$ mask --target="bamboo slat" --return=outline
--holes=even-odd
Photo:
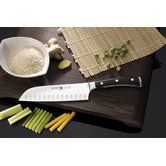
[[[65,38],[68,45],[73,52],[73,56],[75,60],[78,64],[81,72],[86,78],[97,74],[101,72],[132,61],[142,58],[151,54],[159,49],[166,44],[166,39],[160,34],[156,28],[152,27],[122,27],[124,28],[118,27],[62,27],[60,29],[62,33]],[[128,46],[129,54],[123,58],[119,58],[116,60],[109,58],[105,58],[103,59],[98,56],[103,50],[118,47],[123,44],[130,39],[130,45]]]

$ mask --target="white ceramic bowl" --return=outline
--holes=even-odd
[[[46,74],[48,70],[50,60],[49,55],[44,45],[39,41],[35,39],[28,37],[11,37],[13,38],[8,38],[1,41],[0,48],[0,64],[5,71],[11,75],[16,76],[14,77],[29,78],[41,76]],[[10,71],[7,64],[7,60],[9,56],[12,56],[12,52],[13,52],[17,49],[25,47],[28,47],[26,46],[31,46],[36,48],[40,50],[43,55],[44,59],[44,65],[43,69],[39,72],[34,74],[24,75],[22,75],[16,74]]]

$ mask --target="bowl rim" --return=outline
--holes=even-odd
[[[46,49],[43,43],[40,41],[34,38],[21,36],[16,36],[18,37],[11,37],[3,39],[0,44],[0,49],[1,51],[2,43],[6,41],[7,40],[14,39],[18,38],[16,39],[28,39],[33,40],[37,42],[45,49],[46,53],[46,55],[44,59],[45,59],[45,63],[42,70],[37,73],[30,74],[26,75],[22,75],[16,74],[10,71],[11,70],[6,70],[1,62],[1,55],[0,58],[0,65],[3,69],[4,71],[13,76],[21,78],[32,78],[41,76],[46,74],[48,71],[49,66],[50,62],[49,54]]]

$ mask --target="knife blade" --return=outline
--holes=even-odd
[[[71,101],[75,101],[88,100],[90,92],[95,89],[114,87],[124,86],[131,87],[142,87],[142,82],[141,77],[119,77],[115,78],[112,78],[112,79],[94,82],[79,83],[73,84],[52,85],[33,87],[25,91],[20,98],[19,101],[23,101],[40,102],[56,102]]]

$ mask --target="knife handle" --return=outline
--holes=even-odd
[[[117,87],[123,86],[126,87],[142,87],[142,82],[141,77],[118,77],[116,78],[111,79],[107,80],[106,80],[95,82],[96,89],[97,88],[102,88]]]

